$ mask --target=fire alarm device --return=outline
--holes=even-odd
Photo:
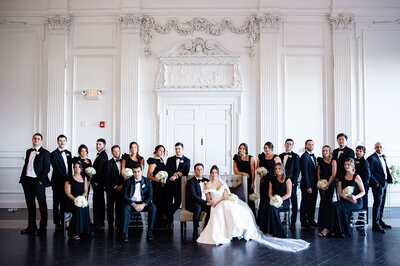
[[[105,126],[105,121],[100,121],[100,128],[104,128]]]

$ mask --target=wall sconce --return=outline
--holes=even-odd
[[[97,100],[101,98],[99,96],[103,94],[102,90],[92,89],[88,89],[90,90],[82,90],[81,93],[84,97],[85,95],[87,99],[92,100]]]

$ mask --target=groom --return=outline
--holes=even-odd
[[[206,204],[206,197],[203,190],[204,188],[204,184],[210,180],[203,178],[204,168],[203,164],[197,163],[194,167],[194,172],[195,176],[188,181],[186,187],[187,185],[187,196],[188,194],[187,203],[187,209],[193,213],[193,241],[196,241],[199,235],[198,232],[199,222],[202,210],[207,213],[206,215],[204,227],[207,225],[209,219],[210,211],[210,206]]]

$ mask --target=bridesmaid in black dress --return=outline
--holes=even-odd
[[[281,162],[281,161],[280,157],[276,154],[273,153],[274,145],[270,142],[266,142],[264,145],[264,152],[258,155],[257,168],[262,167],[266,168],[268,172],[266,176],[260,176],[260,197],[259,210],[258,212],[259,216],[263,205],[266,203],[269,205],[269,195],[268,197],[269,189],[269,182],[271,178],[274,174],[275,168],[275,164]]]
[[[362,197],[364,196],[365,192],[362,180],[359,175],[355,174],[355,166],[354,159],[349,158],[344,161],[344,166],[346,173],[344,177],[340,178],[338,183],[339,193],[342,200],[331,204],[331,210],[329,226],[323,229],[317,236],[326,237],[329,233],[333,236],[344,237],[344,238],[351,237],[352,233],[352,229],[350,226],[350,221],[353,210],[360,210],[362,207]],[[353,186],[354,190],[351,196],[346,197],[343,193],[343,189],[349,186]]]
[[[85,234],[89,236],[91,235],[91,223],[89,211],[89,206],[83,207],[79,207],[75,206],[74,201],[75,197],[81,196],[86,197],[87,193],[87,184],[88,182],[85,176],[81,175],[83,168],[82,164],[79,161],[74,164],[74,175],[69,178],[65,183],[65,192],[67,197],[66,210],[73,213],[72,217],[68,231],[70,236],[75,240],[79,240],[81,235]]]
[[[337,168],[333,166],[336,165],[336,161],[332,159],[332,150],[329,145],[325,145],[322,149],[322,153],[323,157],[318,157],[317,162],[318,160],[318,171],[317,169],[318,180],[327,180],[328,184],[329,184],[328,188],[324,190],[320,189],[319,191],[320,195],[320,202],[318,218],[318,223],[321,228],[325,228],[329,225],[329,221],[331,213],[330,214],[329,208],[332,202],[333,192],[334,194],[334,188],[336,187],[334,179],[335,175],[334,171]]]
[[[144,158],[139,155],[139,146],[137,142],[131,142],[129,146],[130,148],[130,154],[125,154],[122,156],[121,171],[123,178],[124,176],[124,180],[125,180],[129,179],[124,175],[124,171],[126,167],[132,169],[134,165],[140,164],[142,167],[142,172],[144,169]]]
[[[248,155],[248,145],[245,143],[240,143],[238,150],[238,154],[235,154],[233,158],[233,169],[235,174],[242,175],[247,177],[247,192],[248,204],[254,215],[255,215],[255,202],[250,200],[249,199],[249,195],[254,192],[255,170],[255,162],[254,158],[250,155]]]
[[[285,173],[285,169],[282,163],[278,162],[275,166],[275,171],[269,182],[269,198],[270,198],[277,194],[282,197],[283,203],[281,207],[277,208],[269,204],[264,204],[259,217],[260,223],[260,229],[266,234],[270,234],[276,237],[285,238],[286,234],[282,223],[280,219],[279,212],[288,209],[290,206],[290,200],[292,189],[292,184],[291,179],[287,177]]]
[[[161,181],[155,178],[156,174],[160,171],[165,171],[166,167],[163,158],[165,151],[165,147],[162,145],[158,145],[155,147],[154,156],[147,159],[147,164],[149,165],[148,169],[147,176],[151,180],[153,191],[153,202],[157,208],[155,227],[161,228],[165,226],[167,206],[165,205],[166,199],[165,184],[162,184]]]
[[[83,176],[88,180],[87,184],[88,190],[86,198],[89,200],[90,186],[90,179],[93,177],[85,173],[86,168],[91,167],[92,167],[92,163],[90,159],[88,157],[88,148],[85,144],[81,144],[78,149],[78,155],[80,156],[72,158],[72,163],[80,162],[83,168],[83,170],[81,174]]]

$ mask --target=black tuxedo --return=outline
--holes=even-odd
[[[334,149],[334,150],[332,154],[332,160],[335,160],[336,162],[337,167],[336,176],[334,176],[340,180],[345,176],[346,172],[344,168],[344,162],[347,158],[351,158],[353,159],[355,158],[355,154],[353,150],[350,148],[346,146],[342,149],[338,149],[340,148]],[[339,151],[343,151],[339,157],[338,158]]]
[[[63,224],[64,220],[64,215],[66,196],[65,197],[64,185],[69,175],[72,175],[72,159],[71,152],[67,150],[62,151],[65,153],[67,161],[67,168],[66,168],[64,160],[62,156],[62,153],[57,147],[50,155],[51,164],[53,169],[51,181],[53,192],[53,221],[55,225],[59,225]]]
[[[168,178],[166,184],[167,206],[169,206],[167,212],[167,224],[173,224],[173,216],[176,211],[180,207],[181,203],[181,179],[180,177],[172,181],[168,179],[173,176],[177,172],[181,172],[183,176],[187,176],[189,172],[190,168],[190,159],[184,156],[183,155],[177,168],[176,165],[177,156],[172,156],[167,159],[166,166],[166,170],[168,173]]]
[[[365,195],[362,198],[363,205],[362,209],[366,210],[368,215],[368,194],[369,188],[368,190],[369,185],[369,181],[371,176],[370,167],[368,162],[365,158],[364,156],[359,159],[355,157],[355,168],[356,174],[358,174],[361,178],[362,179],[365,191]]]
[[[142,201],[134,203],[145,203],[146,205],[142,212],[148,212],[148,231],[153,231],[156,215],[156,206],[152,203],[153,195],[152,186],[150,181],[147,177],[142,176],[140,183]],[[135,192],[136,187],[135,183],[135,179],[133,177],[126,181],[125,187],[123,191],[124,215],[124,222],[123,233],[126,234],[128,233],[128,228],[131,212],[136,210],[130,205],[135,202],[132,199]]]
[[[186,187],[187,195],[186,206],[189,211],[193,212],[193,222],[194,232],[197,234],[198,227],[201,214],[201,211],[205,211],[207,213],[205,221],[205,226],[206,226],[209,218],[210,212],[210,206],[205,203],[207,202],[200,197],[202,197],[202,193],[200,185],[200,182],[206,182],[209,180],[205,178],[204,178],[200,181],[198,181],[196,177],[194,177],[187,181]]]
[[[104,169],[108,159],[107,153],[103,149],[97,156],[93,164],[94,169],[95,168],[96,172],[91,181],[93,188],[93,205],[94,225],[95,229],[97,229],[104,224],[105,214],[105,209],[104,186],[105,180],[104,173]]]
[[[105,168],[104,174],[105,178],[105,188],[107,195],[107,216],[109,228],[114,225],[114,204],[115,206],[115,213],[116,218],[115,223],[119,230],[122,226],[121,220],[122,222],[122,190],[120,191],[115,190],[115,186],[119,186],[124,184],[124,180],[119,171],[116,161],[112,158],[106,163]]]
[[[26,152],[25,162],[22,170],[19,183],[22,185],[28,210],[28,224],[27,231],[32,233],[37,230],[36,221],[36,212],[35,197],[36,197],[39,205],[40,213],[41,217],[39,230],[46,231],[47,225],[47,205],[46,201],[45,188],[50,186],[50,182],[48,176],[50,169],[50,153],[45,148],[41,147],[36,154],[35,158],[33,162],[33,168],[37,177],[34,178],[27,176],[27,169],[31,152],[34,152],[34,149],[28,149]]]
[[[307,151],[302,154],[300,161],[301,174],[302,176],[300,185],[302,193],[302,197],[300,215],[301,225],[307,226],[311,224],[315,224],[315,220],[314,220],[316,204],[317,196],[317,189],[316,187],[318,178],[317,177],[317,161],[314,155],[310,156],[310,155]],[[306,191],[311,187],[312,191],[311,194]]]
[[[297,195],[298,178],[300,173],[300,160],[299,155],[293,152],[288,153],[281,153],[279,156],[283,164],[285,156],[287,154],[288,156],[285,167],[285,172],[287,177],[291,179],[292,183],[292,188],[291,201],[292,209],[291,224],[293,225],[296,223],[298,210]]]
[[[381,225],[380,224],[383,216],[383,212],[385,204],[386,197],[387,183],[392,183],[392,177],[389,169],[387,165],[385,156],[383,155],[387,175],[387,179],[386,181],[384,171],[378,154],[374,153],[367,159],[369,163],[371,172],[370,185],[372,189],[374,199],[373,208],[373,226]],[[376,186],[379,184],[379,187]]]

